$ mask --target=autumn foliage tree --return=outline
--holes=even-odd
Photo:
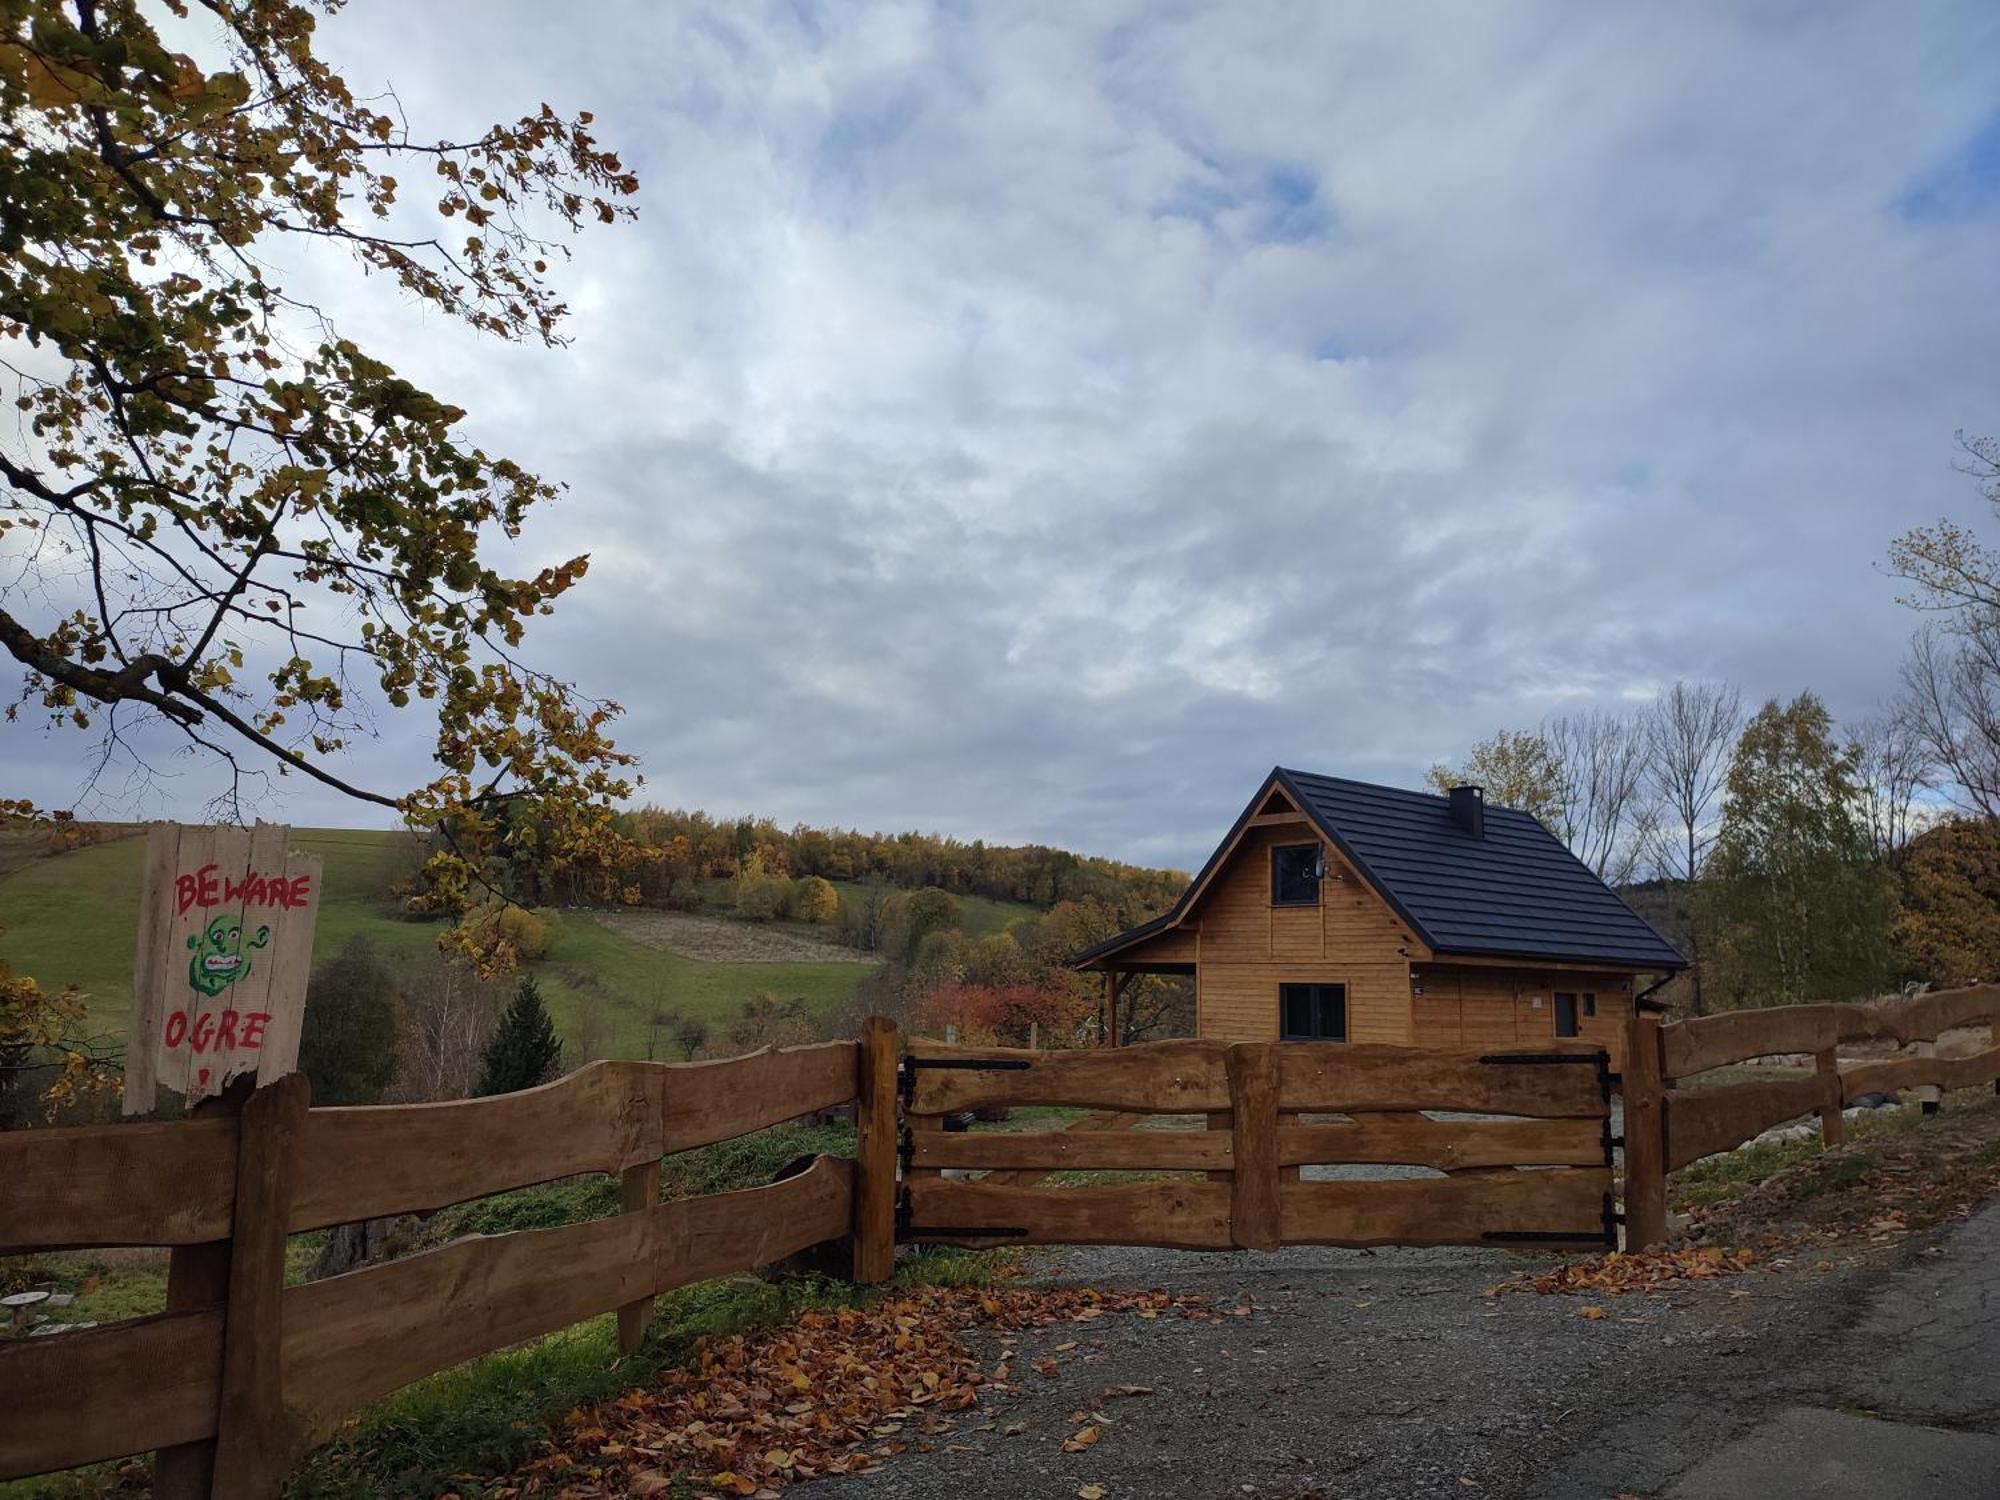
[[[147,725],[179,737],[225,769],[227,806],[258,776],[304,776],[443,832],[428,888],[443,905],[461,901],[482,871],[506,805],[530,807],[543,858],[558,865],[615,854],[610,804],[629,790],[626,757],[606,737],[616,708],[524,663],[523,632],[585,575],[581,555],[515,577],[496,556],[558,486],[463,436],[464,411],[361,347],[287,273],[336,252],[395,286],[416,317],[443,315],[502,339],[560,343],[565,308],[547,276],[570,231],[627,217],[637,180],[591,135],[589,114],[566,117],[547,105],[462,139],[415,134],[394,98],[362,99],[315,52],[318,25],[338,1],[221,0],[190,9],[175,0],[19,0],[0,26],[0,337],[14,418],[0,435],[0,540],[20,578],[0,608],[0,647],[24,669],[24,692],[8,711],[95,733],[107,760]],[[338,759],[378,703],[434,713],[436,776],[417,788],[366,787],[347,778]],[[199,34],[200,59],[169,49],[163,26]]]

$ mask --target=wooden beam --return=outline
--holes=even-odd
[[[1667,1122],[1664,1084],[1662,1028],[1657,1016],[1641,1012],[1626,1021],[1626,1043],[1621,1074],[1624,1146],[1624,1246],[1632,1251],[1665,1242],[1667,1230],[1666,1173],[1668,1169]]]
[[[864,1286],[885,1281],[893,1274],[895,1255],[895,1209],[897,1162],[897,1097],[899,1038],[893,1021],[873,1015],[865,1023],[859,1057],[856,1170],[853,1236],[853,1279]]]
[[[303,1446],[285,1410],[283,1378],[283,1295],[288,1221],[297,1154],[311,1098],[307,1076],[295,1072],[253,1092],[242,1110],[213,1485],[214,1495],[274,1498]]]
[[[1122,1048],[1037,1053],[1017,1048],[944,1048],[914,1040],[909,1048],[912,1058],[941,1057],[962,1063],[986,1060],[1009,1065],[989,1070],[962,1066],[917,1071],[909,1109],[915,1116],[933,1116],[995,1104],[1044,1104],[1159,1113],[1195,1113],[1229,1107],[1223,1043],[1182,1038]]]
[[[1491,1236],[1518,1233],[1571,1236],[1578,1247],[1604,1243],[1604,1196],[1611,1188],[1609,1169],[1600,1167],[1499,1172],[1441,1179],[1415,1179],[1375,1182],[1342,1181],[1287,1183],[1280,1188],[1283,1241],[1288,1244],[1318,1244],[1354,1247],[1501,1243]]]
[[[1232,1122],[1231,1234],[1234,1244],[1245,1249],[1276,1249],[1282,1242],[1279,1207],[1278,1110],[1279,1075],[1274,1050],[1279,1043],[1239,1043],[1230,1047],[1228,1057]]]

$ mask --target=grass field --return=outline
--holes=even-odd
[[[723,963],[702,961],[638,944],[608,929],[586,912],[547,912],[554,938],[547,956],[530,966],[564,1035],[575,1038],[583,1012],[594,1005],[607,1028],[610,1055],[643,1056],[650,1010],[658,1005],[717,1020],[733,1015],[754,992],[804,1000],[818,1010],[848,1001],[867,968],[848,962]],[[91,1027],[100,1034],[123,1035],[128,1021],[144,841],[132,837],[49,857],[9,857],[0,867],[0,959],[49,987],[74,982],[88,997]],[[406,921],[395,914],[387,890],[394,878],[415,866],[415,842],[399,830],[296,829],[293,847],[324,857],[324,885],[314,944],[316,960],[330,956],[353,936],[365,936],[387,955],[415,958],[434,952],[440,927],[435,921]]]

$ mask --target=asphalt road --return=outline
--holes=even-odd
[[[1818,1269],[1816,1260],[1648,1295],[1597,1299],[1602,1318],[1581,1316],[1587,1297],[1482,1294],[1483,1287],[1544,1261],[1489,1250],[1282,1251],[1259,1255],[1096,1249],[1043,1253],[1042,1279],[1208,1293],[1220,1322],[1114,1316],[1012,1336],[1017,1394],[994,1396],[931,1440],[932,1452],[899,1455],[872,1478],[819,1481],[816,1497],[1058,1497],[1101,1484],[1105,1497],[1513,1497],[1566,1500],[1840,1497],[2000,1496],[2000,1206],[1954,1229]],[[1090,1425],[1101,1433],[1089,1448],[1065,1452],[1062,1442]],[[1117,1387],[1146,1387],[1148,1394],[1106,1396]],[[994,1358],[1004,1345],[980,1335]]]

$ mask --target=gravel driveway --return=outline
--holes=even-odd
[[[1990,1209],[1951,1237],[1851,1255],[1824,1271],[1812,1260],[1645,1297],[1605,1298],[1601,1320],[1581,1317],[1582,1298],[1481,1293],[1490,1283],[1551,1262],[1548,1257],[1477,1249],[1355,1251],[1297,1248],[1262,1254],[1179,1252],[1125,1248],[1038,1252],[1037,1279],[1206,1293],[1222,1317],[1213,1322],[1114,1316],[983,1341],[986,1356],[1014,1347],[1017,1394],[994,1396],[933,1439],[933,1452],[900,1455],[872,1478],[820,1481],[815,1497],[1069,1497],[1100,1484],[1106,1497],[1310,1496],[1395,1497],[1490,1495],[1554,1500],[1659,1494],[1701,1458],[1785,1405],[1882,1404],[1885,1387],[1917,1418],[1934,1409],[1957,1421],[2000,1425],[2000,1260],[2000,1210]],[[1950,1369],[1917,1355],[1941,1297],[1957,1309]],[[1085,1451],[1064,1452],[1063,1441],[1101,1407],[1101,1438]],[[1106,1396],[1116,1387],[1146,1387],[1148,1394]]]

